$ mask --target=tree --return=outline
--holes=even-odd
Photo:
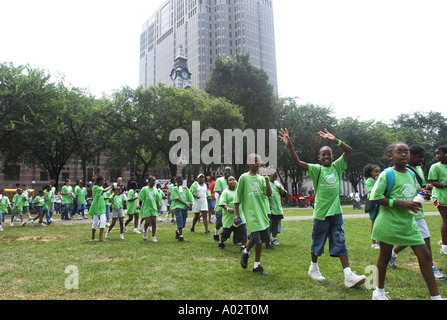
[[[336,136],[344,141],[353,148],[353,152],[348,161],[348,166],[344,173],[344,177],[350,182],[355,191],[358,191],[358,183],[363,180],[363,168],[366,164],[371,163],[378,164],[383,168],[388,166],[387,160],[383,157],[386,146],[395,141],[396,137],[393,133],[385,124],[371,120],[363,121],[349,117],[339,121],[334,133]],[[338,150],[334,150],[336,155],[340,155]]]
[[[270,83],[268,74],[261,68],[257,67],[250,63],[250,55],[246,53],[244,54],[238,54],[235,59],[230,57],[217,59],[213,67],[209,80],[207,81],[205,91],[213,96],[225,98],[232,103],[240,106],[243,117],[246,124],[246,128],[257,129],[264,129],[271,128],[272,120],[275,116],[276,112],[274,108],[276,98],[273,87]]]
[[[447,118],[442,115],[442,113],[430,111],[428,112],[416,112],[408,114],[401,114],[392,123],[391,128],[396,133],[397,139],[407,143],[409,145],[420,145],[426,149],[426,155],[424,168],[427,173],[431,165],[436,162],[435,153],[436,148],[440,146],[447,145]]]

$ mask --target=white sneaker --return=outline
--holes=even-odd
[[[345,278],[345,285],[347,288],[351,288],[355,287],[364,283],[366,279],[366,276],[362,275],[360,276],[355,273],[356,272],[352,272],[347,276]]]
[[[319,269],[314,269],[311,267],[309,267],[308,275],[313,279],[315,280],[322,281],[326,279],[321,275]]]
[[[148,239],[148,235],[147,231],[144,231],[143,234],[143,240],[147,240]]]
[[[10,222],[10,226],[13,227],[14,225],[14,223],[12,222]]]
[[[143,224],[139,224],[138,229],[140,232],[142,230],[143,226]]]
[[[151,239],[152,242],[158,242],[158,241],[154,235]]]
[[[388,292],[380,293],[376,290],[373,291],[372,300],[391,300],[391,299]]]
[[[26,225],[26,222],[25,221],[21,223],[21,225],[22,227]]]
[[[44,227],[48,226],[46,224],[42,222],[40,225],[42,226],[46,226]]]
[[[123,232],[126,233],[127,233],[127,228],[125,225],[123,228]]]
[[[105,237],[107,239],[109,239],[110,235],[110,231],[107,231]]]
[[[272,238],[271,240],[271,244],[274,245],[278,246],[279,244],[279,243],[276,238]]]
[[[440,254],[445,256],[446,254],[447,256],[447,248],[441,247]]]
[[[380,245],[376,243],[374,243],[374,245],[373,243],[371,247],[373,248],[371,249],[378,250],[380,249]]]
[[[140,234],[141,232],[136,228],[134,228],[133,233],[136,234]]]
[[[124,240],[124,234],[120,234],[120,239]]]
[[[0,231],[4,231],[5,230],[1,227],[3,226],[0,226]]]

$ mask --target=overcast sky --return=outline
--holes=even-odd
[[[440,111],[447,116],[447,0],[273,0],[275,23],[279,94],[283,96],[299,97],[299,103],[310,103],[332,107],[337,118],[343,118],[348,116],[385,121],[405,112],[422,111]],[[16,65],[29,63],[33,66],[47,70],[53,75],[64,74],[66,81],[77,87],[87,88],[95,95],[108,94],[125,86],[138,87],[139,39],[143,23],[165,0],[130,0],[126,1],[108,0],[16,0],[12,1],[0,0],[0,62],[12,62]]]

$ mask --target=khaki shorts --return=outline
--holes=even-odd
[[[124,210],[122,209],[112,209],[112,218],[123,218],[124,216]]]

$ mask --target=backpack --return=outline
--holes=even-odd
[[[392,189],[394,184],[395,176],[393,169],[390,167],[386,169],[385,169],[387,180],[387,186],[384,194],[387,198]],[[415,178],[415,174],[412,170],[407,167],[406,166],[406,170],[410,173],[413,178],[414,180]]]

